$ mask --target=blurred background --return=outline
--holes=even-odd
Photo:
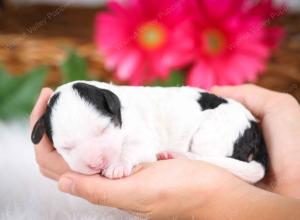
[[[97,80],[119,84],[159,86],[175,86],[188,85],[207,89],[215,85],[237,85],[250,82],[273,90],[288,93],[300,100],[300,0],[294,0],[120,0],[116,2],[110,2],[103,0],[0,0],[0,180],[0,220],[29,219],[33,220],[46,219],[104,219],[135,219],[115,209],[93,206],[82,200],[60,193],[57,189],[55,182],[43,177],[39,172],[34,156],[34,149],[30,140],[30,131],[27,120],[41,88],[47,86],[54,89],[61,84],[75,80]]]
[[[261,19],[247,28],[243,33],[222,32],[214,27],[207,30],[208,24],[217,16],[206,8],[207,20],[201,18],[202,25],[197,26],[199,22],[190,29],[178,25],[176,30],[168,20],[185,20],[186,16],[177,11],[190,1],[184,0],[179,1],[181,5],[172,8],[172,1],[167,0],[170,8],[163,4],[156,5],[154,0],[151,4],[139,3],[143,6],[138,9],[133,9],[129,2],[123,1],[122,10],[120,5],[114,5],[107,7],[107,1],[100,0],[1,0],[0,7],[0,118],[4,120],[28,115],[39,91],[42,86],[49,86],[54,88],[62,83],[79,79],[94,79],[104,81],[112,81],[119,84],[176,86],[185,84],[198,87],[209,88],[214,85],[232,85],[251,82],[270,89],[289,93],[300,99],[300,1],[296,0],[284,1],[270,1],[266,0],[249,2],[265,2],[255,11],[248,8],[245,21],[251,21],[255,16]],[[190,39],[186,36],[172,37],[191,30],[195,31],[201,30],[202,26],[205,31],[194,34],[193,36],[203,36],[201,41],[196,41],[189,46],[173,48],[175,44],[188,45]],[[229,54],[238,55],[235,60],[224,63],[221,54],[226,50],[230,50]],[[240,51],[244,44],[254,48],[251,55],[241,55]],[[127,10],[132,16],[127,16],[127,21],[123,22],[120,14]],[[113,40],[120,42],[119,47],[112,53]],[[172,45],[164,47],[166,35]],[[147,13],[151,11],[149,16],[134,15],[134,13]],[[234,1],[225,1],[227,5],[234,4]],[[199,6],[198,12],[204,13],[204,9]],[[258,36],[264,35],[259,39],[264,42],[257,42]],[[159,20],[153,15],[153,11],[158,15]],[[150,24],[154,19],[158,23]],[[171,9],[175,10],[168,13],[164,13]],[[162,24],[168,28],[162,29]],[[182,57],[187,57],[183,63]],[[138,32],[133,28],[139,28]],[[274,4],[271,9],[270,3]]]

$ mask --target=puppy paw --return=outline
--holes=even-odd
[[[170,151],[164,151],[159,153],[155,156],[157,156],[157,160],[167,160],[172,159],[185,158],[185,155],[181,153]]]
[[[123,163],[119,162],[121,163],[116,163],[111,165],[107,168],[104,170],[103,170],[101,174],[106,177],[110,179],[117,179],[128,176],[131,174],[133,167],[134,166],[127,164]]]
[[[161,152],[157,154],[157,160],[163,160],[174,159],[175,156],[173,152],[167,151],[163,151],[165,152]]]

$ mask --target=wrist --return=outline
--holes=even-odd
[[[209,199],[198,211],[197,216],[199,219],[214,220],[224,219],[224,216],[231,216],[227,218],[232,220],[232,212],[240,201],[250,196],[252,190],[251,186],[244,182],[238,179],[235,181],[228,184],[224,183],[223,187],[211,194]]]
[[[177,186],[175,190],[165,190],[160,196],[157,202],[155,202],[154,215],[155,219],[171,218],[173,216],[180,219],[207,219],[205,213],[207,209],[210,209],[210,206],[214,206],[216,205],[215,201],[220,199],[220,195],[224,195],[240,188],[247,184],[233,175],[218,167],[210,165],[211,164],[195,161],[188,161],[189,164],[188,169],[190,173],[193,173],[193,177],[185,179],[184,184]],[[199,172],[199,170],[203,170],[206,172]]]
[[[195,175],[193,181],[198,183],[189,187],[193,193],[190,193],[191,197],[188,203],[189,203],[190,209],[185,211],[181,219],[200,219],[215,220],[223,219],[226,214],[227,210],[223,209],[226,208],[231,209],[230,205],[226,205],[230,202],[237,201],[242,198],[247,196],[252,186],[243,181],[231,174],[226,172],[222,169],[216,169],[214,166],[213,169],[206,173],[201,175],[197,178]],[[222,210],[224,215],[215,215]],[[195,179],[199,179],[199,182],[195,181]]]

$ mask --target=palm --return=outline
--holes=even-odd
[[[117,180],[109,180],[100,176],[85,177],[89,179],[86,182],[94,183],[100,191],[96,189],[97,201],[90,201],[97,204],[103,204],[103,198],[110,198],[110,194],[103,195],[103,192],[115,191],[119,198],[117,207],[128,210],[133,213],[149,217],[149,215],[156,215],[153,212],[165,209],[170,206],[174,210],[168,210],[168,213],[176,213],[179,209],[184,213],[190,213],[189,207],[185,207],[180,201],[190,201],[194,200],[195,204],[199,205],[207,203],[206,199],[210,197],[208,196],[221,188],[223,189],[227,187],[226,191],[229,192],[238,189],[237,184],[243,183],[231,174],[220,168],[201,161],[197,161],[181,159],[171,159],[148,164],[139,165],[131,176]],[[124,204],[119,202],[126,199],[129,194],[131,199]],[[199,192],[202,197],[195,197],[195,192]],[[91,191],[95,194],[95,189]],[[90,198],[93,196],[87,196]]]

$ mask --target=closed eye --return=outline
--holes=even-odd
[[[74,148],[72,147],[62,147],[60,148],[66,151],[70,151]]]

